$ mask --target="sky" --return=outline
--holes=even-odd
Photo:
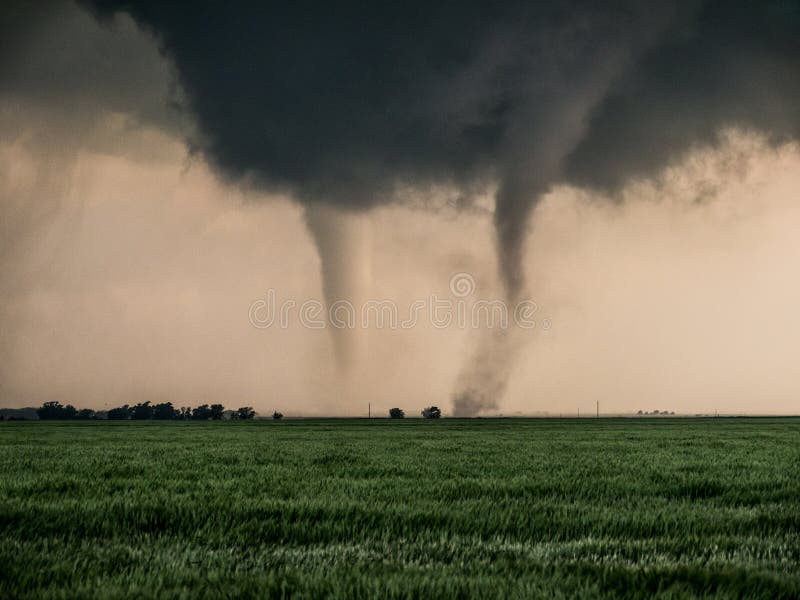
[[[7,3],[0,16],[0,407],[35,406],[49,399],[99,410],[143,401],[254,407],[263,414],[356,416],[400,406],[410,415],[433,403],[447,414],[539,414],[612,413],[663,410],[685,413],[798,413],[800,385],[794,366],[800,340],[799,241],[800,125],[800,10],[794,1],[758,3],[684,2],[644,11],[632,3],[501,3],[499,10],[480,2],[361,11],[346,2],[336,14],[306,2],[291,10],[247,1],[222,15],[212,4],[188,16],[151,2]],[[344,300],[374,320],[339,330],[327,310]],[[486,315],[500,304],[509,307],[509,326],[489,328]],[[397,313],[380,324],[364,307],[372,302]],[[521,326],[515,309],[527,310]]]

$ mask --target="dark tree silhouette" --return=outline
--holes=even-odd
[[[63,412],[63,405],[55,401],[43,403],[41,407],[36,410],[39,419],[44,420],[60,419]]]
[[[145,420],[153,418],[153,408],[148,400],[146,402],[135,405],[132,409],[131,414],[131,418],[135,420]]]
[[[76,418],[79,419],[84,420],[95,419],[95,411],[91,409],[82,409],[77,412]]]
[[[241,407],[234,413],[236,419],[244,420],[253,419],[256,414],[252,407],[247,406]]]
[[[166,402],[157,404],[153,407],[152,418],[158,420],[168,420],[179,419],[181,415],[180,411],[176,410],[173,406],[171,402]]]
[[[400,419],[404,418],[405,414],[403,410],[400,408],[395,407],[390,409],[389,414],[390,418],[395,419]]]
[[[283,418],[283,414],[277,411],[275,411],[272,416],[273,419],[275,420],[279,420]]]
[[[107,418],[110,420],[124,420],[129,419],[131,415],[131,411],[130,407],[126,404],[121,407],[114,408],[108,411]]]
[[[49,402],[45,402],[36,412],[40,420],[56,420],[75,419],[78,413],[77,409],[73,406],[69,404],[65,406],[56,401]]]
[[[441,410],[435,406],[431,406],[424,409],[421,414],[426,419],[437,419],[441,417]]]
[[[196,407],[192,410],[191,417],[194,420],[207,420],[211,418],[211,409],[207,404],[203,404]]]
[[[146,420],[150,419],[167,420],[191,419],[196,420],[220,420],[229,415],[231,419],[253,419],[257,413],[251,406],[245,406],[235,410],[226,411],[222,404],[202,404],[193,409],[189,407],[175,408],[171,402],[166,402],[153,405],[147,400],[134,406],[125,405],[108,410],[105,417],[110,420]],[[35,412],[41,420],[98,419],[98,414],[92,409],[77,409],[71,405],[63,405],[56,401],[44,402]],[[272,418],[282,418],[283,414],[276,412]]]

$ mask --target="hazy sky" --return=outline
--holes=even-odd
[[[0,407],[35,405],[50,399],[96,409],[147,400],[185,405],[220,402],[231,408],[250,404],[262,413],[359,415],[400,406],[412,414],[433,403],[450,412],[454,393],[469,375],[504,381],[489,414],[593,412],[597,400],[604,412],[636,411],[798,413],[800,382],[795,366],[800,344],[799,206],[800,146],[773,130],[783,117],[717,124],[712,140],[703,134],[672,160],[626,168],[621,182],[601,182],[630,151],[620,140],[590,167],[585,156],[595,147],[589,122],[604,132],[616,122],[615,106],[632,101],[633,93],[601,102],[612,81],[628,80],[630,89],[659,70],[625,76],[625,65],[651,45],[666,26],[656,19],[649,30],[611,47],[603,40],[616,37],[615,18],[585,17],[604,32],[598,38],[607,58],[582,71],[556,60],[560,75],[550,80],[549,93],[570,98],[570,109],[553,113],[545,99],[538,106],[555,119],[545,128],[525,113],[510,122],[536,131],[533,142],[520,132],[504,143],[482,141],[481,151],[465,146],[449,157],[450,132],[434,137],[439,146],[405,161],[414,144],[406,140],[374,165],[362,161],[365,144],[344,138],[341,159],[356,161],[346,180],[338,180],[333,140],[341,128],[320,134],[322,147],[298,173],[266,156],[249,165],[230,150],[229,133],[206,124],[216,106],[199,109],[189,61],[179,50],[159,52],[159,42],[124,13],[102,22],[75,4],[55,3],[33,8],[12,3],[6,12],[0,76]],[[424,314],[412,328],[360,328],[343,334],[301,325],[296,310],[306,301],[390,299],[404,319],[416,300],[431,304],[431,296],[471,308],[476,300],[534,301],[533,329],[510,328],[498,347],[484,327],[435,326]],[[472,85],[516,88],[493,77],[514,51],[503,42],[526,33],[502,29],[480,35],[487,49],[466,72],[419,101],[436,106],[450,98],[453,119],[470,120],[483,104],[468,93]],[[495,201],[528,184],[539,199],[516,214],[526,234],[497,245],[510,226],[495,214]],[[524,169],[483,156],[484,149],[514,157],[551,150],[560,156],[546,182],[523,177]],[[258,328],[251,323],[253,302],[266,300],[271,289],[277,301],[297,303],[287,325]],[[743,90],[741,103],[781,113],[787,91],[771,90],[765,75],[759,96]],[[385,186],[387,172],[393,177],[391,199],[366,201],[356,196]],[[613,125],[641,153],[646,145],[632,125]],[[497,265],[519,243],[520,275]],[[701,106],[735,115],[737,97]],[[676,111],[692,110],[696,101],[676,93]],[[184,40],[164,24],[160,40]],[[797,77],[797,60],[775,70]],[[427,132],[430,123],[421,118],[406,125]],[[454,288],[454,275],[476,288]],[[317,198],[333,187],[331,204]],[[701,117],[678,121],[687,128]],[[352,205],[338,198],[354,193]],[[388,114],[406,114],[393,104]],[[663,153],[654,138],[652,154]]]

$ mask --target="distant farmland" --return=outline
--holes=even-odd
[[[218,596],[222,595],[366,597],[647,596],[653,594],[776,597],[800,597],[800,419],[640,419],[378,420],[327,420],[232,422],[2,422],[0,430],[0,597],[125,596]]]

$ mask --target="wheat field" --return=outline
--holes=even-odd
[[[0,597],[223,597],[227,596],[364,598],[473,597],[647,597],[655,593],[671,597],[800,597],[800,418],[654,419],[301,420],[228,422],[2,422],[0,432]]]

